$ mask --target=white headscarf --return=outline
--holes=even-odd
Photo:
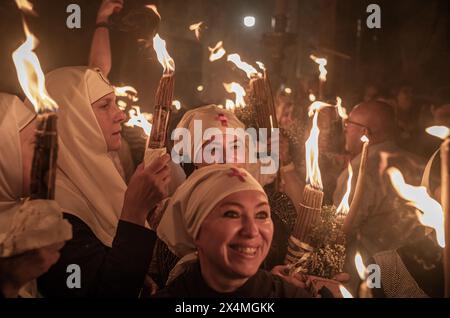
[[[207,105],[193,109],[185,113],[176,128],[184,128],[188,130],[192,139],[191,142],[191,152],[186,156],[193,162],[201,150],[204,143],[203,136],[206,129],[215,128],[222,132],[222,134],[226,134],[226,128],[246,130],[246,126],[237,117],[234,113],[228,110],[220,108],[215,105]],[[265,185],[271,183],[277,175],[261,175],[261,163],[247,163],[242,164],[260,184]],[[201,135],[195,133],[194,128],[195,121],[201,121],[202,125]],[[248,158],[248,143],[251,142],[255,143],[257,141],[247,138],[244,142],[246,147],[245,150],[246,151],[245,158]]]
[[[19,132],[27,126],[36,116],[33,110],[26,107],[18,97],[6,94],[0,93],[0,135],[2,139],[0,143],[0,233],[4,233],[9,230],[14,213],[20,208],[22,202],[21,199],[23,191],[23,170],[21,145]]]
[[[58,115],[58,132],[59,140],[58,167],[56,183],[56,200],[64,211],[76,216],[85,222],[103,244],[110,247],[114,238],[121,212],[126,185],[107,152],[107,145],[91,105],[103,97],[113,92],[113,88],[99,70],[91,69],[84,67],[66,67],[50,72],[46,77],[47,88],[50,95],[59,106]]]
[[[166,209],[158,227],[157,232],[160,239],[164,241],[172,252],[179,257],[182,258],[172,271],[169,278],[169,281],[176,277],[182,270],[183,264],[191,260],[196,259],[196,249],[195,240],[202,224],[205,219],[212,211],[217,204],[226,197],[234,193],[249,190],[256,190],[263,194],[267,197],[261,185],[245,170],[229,164],[217,164],[204,167],[197,170],[179,187],[172,197],[168,200]]]
[[[198,156],[198,152],[203,148],[201,148],[204,143],[203,136],[204,131],[211,128],[215,128],[219,130],[224,134],[226,133],[226,128],[238,129],[239,128],[245,130],[245,126],[235,115],[235,114],[228,110],[222,109],[215,105],[206,105],[186,112],[178,124],[176,128],[187,128],[192,139],[190,154],[187,155],[193,163],[195,158]],[[201,121],[202,127],[201,134],[196,134],[194,130],[195,121]]]
[[[15,213],[18,212],[22,204],[23,184],[23,169],[21,145],[19,133],[23,129],[36,117],[35,111],[25,106],[19,98],[8,94],[0,93],[0,135],[3,139],[0,143],[0,234],[6,234],[10,229]],[[38,296],[36,282],[32,281],[21,288],[19,295],[26,298]]]

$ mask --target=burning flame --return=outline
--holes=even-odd
[[[319,77],[320,81],[325,82],[326,80],[327,73],[328,73],[325,67],[327,64],[327,59],[323,58],[316,57],[315,55],[310,55],[310,57],[313,61],[319,65],[319,69],[320,73]]]
[[[119,100],[118,99],[117,104],[120,110],[124,111],[126,109],[127,105],[127,103],[121,100]]]
[[[27,13],[35,15],[37,13],[35,13],[33,8],[33,4],[31,3],[27,0],[15,0],[16,3],[19,9],[20,10]]]
[[[265,65],[261,62],[257,61],[256,62],[256,63],[258,66],[262,71],[266,71]]]
[[[175,65],[174,61],[170,56],[166,48],[166,43],[157,33],[153,39],[153,46],[155,51],[157,55],[158,60],[163,67],[164,69],[164,74],[169,76],[173,74],[175,70]]]
[[[235,108],[235,104],[232,100],[228,99],[226,99],[225,109],[230,110],[232,110],[232,112]]]
[[[149,122],[152,116],[151,114],[143,113],[141,113],[140,108],[139,106],[133,106],[131,110],[129,111],[129,115],[130,119],[124,124],[129,127],[134,127],[136,126],[142,128],[147,136],[150,136],[152,126]]]
[[[157,15],[160,20],[161,20],[161,16],[158,11],[156,6],[154,5],[146,5],[145,7],[151,10]]]
[[[319,112],[315,110],[313,119],[313,123],[309,137],[305,143],[306,153],[306,181],[314,187],[314,188],[322,190],[323,188],[319,166],[318,160],[319,158],[319,147],[318,147],[320,131],[318,125],[318,116]]]
[[[365,135],[364,135],[359,139],[364,143],[370,142],[369,141],[369,140],[367,136]]]
[[[35,53],[32,51],[38,46],[38,41],[29,30],[24,20],[23,22],[24,29],[26,36],[26,40],[12,55],[20,84],[26,96],[33,105],[36,112],[40,113],[46,110],[53,111],[57,109],[58,107],[56,103],[49,95],[45,86],[45,77],[41,68],[39,60]]]
[[[197,85],[197,90],[198,92],[202,92],[204,90],[204,86],[203,85],[199,85],[198,87]]]
[[[344,299],[345,298],[353,298],[353,297],[349,291],[342,285],[339,285],[339,289]]]
[[[223,84],[225,88],[228,93],[234,93],[236,97],[235,99],[235,103],[234,103],[236,107],[245,107],[246,105],[244,98],[246,95],[245,89],[239,84],[235,82],[231,82],[233,83],[223,83]]]
[[[172,105],[173,106],[174,106],[176,110],[180,110],[181,108],[181,102],[177,100],[173,100]]]
[[[358,251],[355,256],[355,265],[359,276],[362,281],[364,281],[366,278],[366,268],[364,264],[360,253]]]
[[[211,52],[209,57],[209,61],[212,62],[213,62],[222,58],[226,53],[225,49],[223,47],[223,42],[221,41],[219,41],[214,48],[208,47],[209,51]]]
[[[312,102],[316,101],[316,96],[314,94],[310,93],[309,96],[309,100]]]
[[[200,38],[200,33],[201,27],[203,24],[202,20],[201,22],[196,23],[189,26],[189,30],[194,31],[195,35],[198,41]]]
[[[140,99],[137,97],[138,93],[137,91],[134,87],[130,86],[123,86],[121,87],[114,87],[115,93],[116,96],[125,97],[131,98],[130,99],[134,102],[136,102]]]
[[[233,62],[236,66],[238,68],[246,73],[248,78],[250,79],[253,77],[257,76],[261,77],[262,75],[251,65],[241,60],[241,57],[237,54],[230,54],[232,55],[228,55],[227,60]]]
[[[292,89],[288,87],[287,86],[284,90],[285,93],[289,95],[290,94],[292,93]]]
[[[308,116],[311,117],[316,113],[322,109],[328,107],[332,107],[332,105],[319,101],[314,101],[310,106],[308,110]]]
[[[347,112],[345,108],[342,105],[342,99],[339,97],[337,97],[336,100],[336,105],[338,112],[339,116],[344,120],[348,118]]]
[[[337,214],[341,215],[345,215],[344,216],[348,214],[350,208],[349,203],[349,198],[351,191],[351,187],[353,175],[353,172],[351,164],[349,162],[348,167],[348,173],[347,188],[342,200],[337,209]]]
[[[446,139],[450,134],[450,130],[448,127],[444,126],[433,126],[426,129],[426,132],[431,135],[437,137],[441,139]]]
[[[429,196],[426,188],[422,186],[418,187],[410,185],[406,183],[402,174],[397,168],[391,167],[387,171],[393,185],[399,196],[408,201],[408,204],[423,212],[417,214],[420,222],[424,225],[435,229],[438,243],[440,247],[445,248],[444,223],[444,217],[442,207],[438,202]]]

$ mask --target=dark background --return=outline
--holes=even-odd
[[[296,42],[285,49],[285,60],[280,74],[286,85],[295,88],[306,82],[314,82],[317,76],[317,66],[308,58],[311,53],[326,55],[329,60],[327,90],[330,96],[341,95],[348,104],[357,102],[363,85],[369,82],[375,82],[390,86],[405,80],[414,84],[416,94],[426,98],[433,96],[436,90],[449,85],[450,73],[449,57],[450,45],[450,0],[382,0],[376,1],[354,0],[288,0],[288,31],[297,34]],[[233,98],[224,91],[222,82],[238,81],[243,84],[247,81],[242,73],[233,69],[225,58],[212,64],[208,60],[209,52],[207,48],[222,40],[227,53],[239,53],[243,59],[254,65],[258,59],[271,68],[271,52],[262,42],[262,35],[270,31],[276,0],[165,0],[152,2],[157,5],[162,17],[158,32],[167,41],[168,49],[176,64],[176,99],[181,100],[184,106],[190,107],[211,102],[224,103],[225,98]],[[61,66],[87,64],[90,44],[100,0],[32,0],[39,17],[27,17],[31,31],[41,40],[37,52],[45,73]],[[137,45],[136,39],[126,33],[115,30],[112,34],[113,68],[110,77],[112,83],[132,85],[138,89],[141,99],[141,107],[148,111],[152,110],[153,98],[162,69],[156,60],[152,48],[144,50]],[[20,13],[12,0],[0,0],[0,91],[21,94],[10,54],[19,46],[24,39]],[[382,12],[382,29],[370,31],[366,26],[366,8],[369,3],[380,4]],[[66,26],[66,7],[72,3],[80,4],[82,12],[82,28],[70,30]],[[206,27],[199,42],[188,28],[189,24],[204,20]],[[256,16],[256,26],[250,29],[243,26],[242,20],[245,15]],[[125,11],[153,1],[125,0]],[[357,37],[357,22],[360,18],[362,23],[360,38]],[[206,89],[200,93],[195,88],[202,83]],[[329,52],[338,52],[349,57],[343,58]]]

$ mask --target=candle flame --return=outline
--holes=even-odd
[[[199,85],[198,87],[197,85],[197,91],[202,92],[204,90],[204,86],[203,85]]]
[[[226,53],[225,49],[223,47],[223,42],[221,41],[219,41],[214,48],[208,47],[208,48],[210,52],[209,61],[212,62],[213,62],[222,58]]]
[[[175,70],[175,65],[174,61],[170,56],[166,48],[166,41],[162,39],[159,35],[157,33],[153,39],[153,46],[155,51],[157,55],[158,60],[163,67],[164,69],[164,74],[169,76],[173,74]]]
[[[180,110],[181,108],[181,102],[177,100],[173,100],[172,105],[173,106],[174,106],[176,110]]]
[[[26,40],[18,49],[13,52],[12,56],[15,66],[20,84],[26,96],[30,101],[34,107],[35,111],[39,113],[46,111],[55,111],[58,107],[56,103],[49,95],[45,86],[45,77],[40,64],[38,57],[33,51],[38,46],[38,40],[29,30],[24,20],[23,25],[26,36]]]
[[[325,66],[327,65],[327,59],[323,58],[316,57],[315,55],[310,55],[310,57],[315,63],[319,65],[319,73],[320,71],[319,80],[325,83],[327,74],[328,73]]]
[[[134,87],[130,86],[123,86],[121,87],[114,87],[115,95],[118,96],[123,97],[127,97],[133,101],[134,102],[136,102],[140,99],[137,97],[138,93],[137,91]]]
[[[236,66],[238,68],[246,73],[248,78],[251,79],[251,78],[256,76],[261,77],[262,75],[251,65],[241,60],[241,58],[239,54],[231,54],[227,56],[227,61],[229,61],[233,62]]]
[[[353,298],[353,297],[349,291],[342,285],[339,285],[339,289],[344,299],[345,298]]]
[[[118,106],[121,111],[124,111],[126,109],[127,105],[127,103],[121,100],[118,100],[117,103]]]
[[[33,8],[33,4],[31,3],[27,0],[15,0],[16,4],[21,11],[34,15],[36,15]]]
[[[231,100],[230,99],[226,99],[225,108],[225,109],[229,110],[234,111],[235,107],[235,103]]]
[[[319,141],[319,137],[320,131],[318,125],[318,117],[319,111],[315,111],[313,119],[313,123],[309,137],[305,143],[306,153],[306,181],[312,186],[317,189],[323,190],[323,187],[321,178],[321,174],[319,166],[319,146],[318,148]]]
[[[362,281],[365,281],[366,277],[366,268],[364,264],[360,253],[358,251],[355,256],[355,265],[359,276]]]
[[[201,26],[203,25],[203,21],[200,22],[196,23],[195,23],[189,26],[189,30],[194,31],[195,35],[198,41],[200,38],[200,34]]]
[[[246,105],[244,98],[246,95],[245,89],[239,84],[235,82],[231,82],[233,83],[223,83],[223,84],[225,88],[228,93],[234,93],[235,95],[235,107],[245,107]]]
[[[311,117],[316,113],[322,109],[328,107],[332,107],[332,105],[319,101],[314,101],[309,107],[308,112],[308,116]]]
[[[349,162],[348,167],[348,173],[347,188],[342,200],[337,209],[337,214],[345,216],[348,214],[350,208],[349,203],[349,198],[351,191],[351,187],[353,175],[353,172],[351,164]]]
[[[369,141],[368,137],[365,135],[364,135],[359,139],[364,143],[368,143]]]
[[[130,108],[129,115],[130,119],[124,124],[129,127],[134,127],[136,126],[142,128],[147,136],[150,136],[152,126],[149,121],[152,117],[152,114],[145,113],[141,113],[140,108],[139,106],[133,106],[131,110]]]
[[[146,5],[145,7],[151,10],[157,15],[160,20],[161,20],[161,16],[158,11],[156,6],[154,5]]]
[[[342,105],[342,99],[339,97],[337,97],[336,100],[337,101],[336,106],[338,111],[338,115],[344,120],[348,118],[347,112],[345,108]]]
[[[402,174],[397,168],[391,167],[387,169],[387,172],[394,188],[400,197],[407,201],[409,205],[423,212],[417,214],[420,222],[424,225],[435,229],[438,243],[440,247],[445,248],[444,223],[444,218],[442,206],[434,199],[429,195],[426,188],[422,186],[413,186],[406,183]]]
[[[444,126],[433,126],[426,129],[426,132],[431,135],[437,137],[441,139],[446,139],[450,134],[450,130],[448,127]]]
[[[266,71],[266,69],[264,63],[260,62],[261,61],[256,61],[256,63],[258,66],[262,71]]]
[[[288,87],[287,86],[284,90],[285,93],[289,95],[290,94],[292,93],[292,89]]]

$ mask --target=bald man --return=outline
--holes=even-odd
[[[397,131],[396,129],[394,111],[388,104],[377,101],[372,101],[357,105],[350,114],[345,124],[345,147],[352,157],[351,163],[353,171],[351,199],[353,196],[360,165],[362,145],[361,138],[364,134],[369,138],[370,142],[364,186],[361,203],[347,237],[347,248],[346,269],[350,274],[355,273],[354,256],[357,250],[361,253],[365,261],[378,252],[397,248],[406,242],[423,236],[423,228],[418,221],[415,211],[404,204],[395,193],[387,177],[383,172],[387,166],[395,166],[400,169],[409,183],[419,185],[424,165],[415,156],[400,149],[393,141]],[[339,177],[333,198],[334,204],[338,206],[346,190],[348,174],[347,168]],[[388,154],[389,161],[381,159],[383,153]]]

